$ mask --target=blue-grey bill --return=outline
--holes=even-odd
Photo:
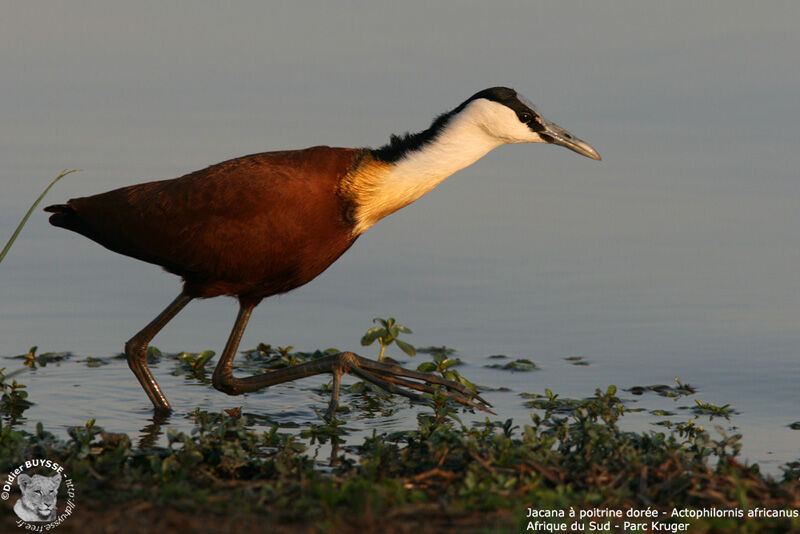
[[[552,138],[551,143],[565,147],[579,154],[595,160],[601,160],[600,156],[594,148],[584,141],[576,137],[567,131],[554,123],[546,122],[545,124],[546,130],[541,133]]]

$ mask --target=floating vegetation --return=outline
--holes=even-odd
[[[527,408],[533,408],[545,411],[547,418],[552,414],[573,414],[577,409],[586,404],[589,399],[580,399],[562,398],[557,394],[553,393],[550,389],[545,389],[544,395],[533,393],[521,393],[520,396],[530,400],[524,403]],[[619,412],[630,411],[623,406],[623,402],[616,395],[617,387],[612,385],[608,387],[605,395],[599,389],[595,391],[597,396],[604,395],[608,398],[613,400],[617,404]]]
[[[571,413],[583,402],[579,399],[559,398],[559,394],[554,394],[547,388],[544,395],[533,393],[520,393],[520,397],[530,400],[523,403],[525,407],[543,410],[547,413],[566,414]]]
[[[84,360],[80,360],[86,363],[87,367],[93,368],[107,365],[111,362],[107,360],[109,359],[100,358],[88,357]]]
[[[725,419],[729,419],[731,415],[734,415],[738,413],[734,409],[730,407],[730,404],[726,404],[722,406],[717,406],[711,403],[696,400],[696,406],[691,407],[692,411],[697,415],[708,415],[712,421],[714,417],[724,417]]]
[[[173,371],[173,375],[177,376],[186,375],[207,384],[211,382],[208,376],[208,370],[206,366],[214,356],[214,351],[207,350],[200,353],[181,352],[173,355],[168,355],[178,360],[179,366]]]
[[[676,385],[672,386],[664,384],[645,386],[635,386],[625,390],[635,395],[642,395],[648,392],[654,392],[663,397],[674,398],[678,398],[696,393],[696,389],[689,384],[684,384],[677,378],[674,379]]]
[[[660,409],[656,409],[650,411],[651,414],[657,416],[664,416],[662,417],[672,416],[677,415],[675,414],[677,413],[666,410]]]
[[[36,355],[38,348],[37,346],[32,346],[26,354],[14,356],[11,359],[23,360],[23,364],[27,367],[34,369],[38,367],[46,367],[48,363],[56,363],[69,358],[73,355],[68,352],[49,352]]]
[[[162,358],[164,356],[161,350],[153,346],[148,346],[146,353],[146,357],[148,365],[152,365],[158,363]],[[127,357],[123,354],[123,358]]]
[[[567,361],[576,366],[589,366],[590,362],[579,356],[573,356],[564,358]]]
[[[670,430],[674,430],[681,437],[694,438],[696,435],[705,431],[704,427],[695,424],[694,420],[674,422],[670,420],[663,420],[652,424],[659,426],[663,426]]]
[[[510,392],[512,391],[509,387],[505,386],[501,386],[497,387],[485,385],[477,385],[478,390],[482,392]]]
[[[456,349],[448,347],[443,345],[444,346],[440,346],[418,347],[416,349],[417,353],[430,354],[437,354],[441,353],[449,356],[456,353]]]
[[[539,370],[538,366],[535,363],[528,359],[518,359],[504,364],[498,363],[485,365],[486,368],[505,370],[515,372],[525,372]]]

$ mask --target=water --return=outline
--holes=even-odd
[[[414,330],[413,344],[453,346],[468,364],[461,373],[482,384],[510,387],[514,392],[488,394],[501,416],[527,423],[529,415],[517,393],[550,389],[568,396],[589,396],[596,387],[670,383],[675,376],[697,387],[699,400],[732,405],[740,413],[724,424],[744,433],[744,456],[777,474],[780,464],[797,459],[800,434],[787,426],[797,420],[800,338],[800,175],[798,104],[800,71],[792,67],[800,41],[795,26],[800,8],[791,4],[766,10],[747,5],[596,6],[443,4],[435,8],[414,2],[355,10],[297,5],[276,8],[244,3],[221,12],[212,4],[115,6],[80,4],[39,10],[21,3],[4,9],[0,85],[0,228],[8,235],[45,184],[63,168],[85,169],[59,183],[44,202],[56,202],[146,180],[177,176],[223,159],[259,151],[322,144],[357,146],[382,144],[391,132],[417,130],[479,89],[500,83],[514,86],[540,107],[545,116],[590,142],[605,159],[600,164],[559,148],[527,145],[501,147],[418,202],[380,222],[322,276],[296,292],[266,301],[255,311],[241,346],[248,349],[261,341],[309,350],[334,346],[374,355],[357,344],[373,317],[393,315]],[[177,279],[155,268],[111,253],[85,239],[52,227],[38,211],[0,268],[0,355],[21,354],[31,346],[95,357],[109,357],[179,293]],[[23,377],[37,405],[25,414],[55,430],[94,417],[109,430],[136,434],[150,422],[147,400],[122,362],[95,369],[71,361]],[[219,409],[244,404],[244,412],[315,422],[312,406],[327,402],[311,390],[314,380],[236,399],[183,383],[165,364],[155,372],[177,410],[168,425],[189,426],[184,414],[196,407]],[[166,351],[221,350],[237,311],[234,300],[193,301],[153,342]],[[531,358],[543,371],[512,374],[484,369],[489,354]],[[357,423],[359,430],[408,428],[413,411]],[[631,425],[647,431],[656,417],[632,416]],[[592,362],[588,367],[571,366],[563,358],[578,355]],[[638,401],[665,409],[663,399]]]

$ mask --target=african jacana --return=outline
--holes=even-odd
[[[319,147],[256,154],[233,159],[175,179],[135,185],[45,208],[52,224],[77,232],[113,251],[161,266],[184,279],[182,292],[168,307],[124,345],[128,363],[157,410],[171,408],[146,363],[146,348],[153,337],[192,299],[227,295],[239,298],[239,314],[213,375],[212,386],[232,396],[327,371],[333,374],[333,390],[328,416],[332,415],[338,404],[341,376],[345,371],[414,400],[421,397],[408,389],[432,393],[431,383],[447,387],[447,395],[464,404],[483,409],[490,405],[460,384],[430,374],[407,370],[397,365],[369,360],[346,352],[264,374],[242,378],[233,377],[232,365],[240,340],[253,308],[264,298],[294,289],[316,278],[377,221],[420,198],[447,177],[477,160],[493,149],[505,143],[542,142],[560,145],[593,159],[601,159],[592,147],[546,119],[511,88],[495,87],[478,92],[451,111],[438,116],[427,130],[401,137],[392,136],[388,144],[377,149]]]

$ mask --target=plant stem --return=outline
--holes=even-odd
[[[70,170],[63,170],[47,187],[31,206],[14,232],[8,242],[0,253],[0,262],[1,262],[18,236],[24,226],[35,208],[41,201],[47,193],[60,179],[69,174],[80,171],[80,169],[74,169]]]

